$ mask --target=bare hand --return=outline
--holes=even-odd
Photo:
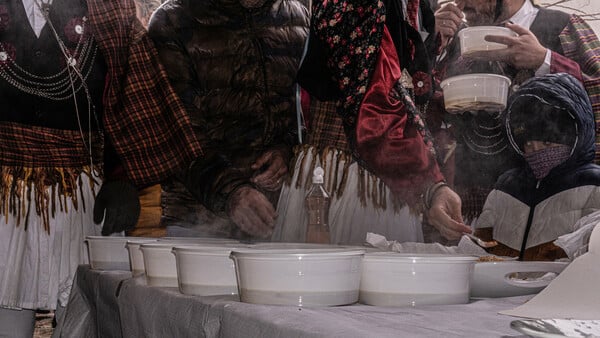
[[[264,153],[252,164],[251,168],[256,171],[256,175],[252,178],[252,182],[262,189],[269,191],[275,191],[282,187],[283,177],[287,174],[288,170],[286,162],[284,157],[280,150],[271,150]],[[262,167],[267,167],[263,172],[258,172]]]
[[[251,235],[263,238],[269,237],[272,233],[277,214],[273,206],[263,194],[254,188],[248,186],[244,186],[235,191],[229,199],[229,215],[233,222],[238,225],[240,229]]]
[[[449,187],[445,186],[437,190],[432,200],[432,206],[427,212],[427,216],[428,220],[434,227],[440,231],[441,235],[450,240],[459,239],[464,232],[471,233],[471,228],[463,223],[461,208],[461,201],[459,196],[452,190]]]
[[[456,6],[456,4],[452,2],[449,2],[442,5],[435,13],[435,32],[440,34],[441,40],[441,47],[445,48],[455,35],[462,23],[463,17],[463,13],[460,8]]]
[[[515,24],[507,23],[506,27],[517,33],[517,37],[490,35],[486,36],[486,41],[500,43],[508,46],[506,49],[476,52],[469,55],[472,57],[492,61],[502,61],[510,64],[519,69],[530,69],[537,70],[543,63],[545,59],[547,49],[541,45],[537,38],[532,32],[525,28]]]

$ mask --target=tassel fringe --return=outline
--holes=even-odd
[[[312,181],[312,173],[315,167],[319,165],[323,168],[326,188],[332,197],[339,196],[343,194],[348,183],[349,169],[351,164],[355,162],[352,157],[351,153],[338,150],[331,147],[325,147],[320,150],[313,146],[307,145],[300,145],[294,148],[294,157],[292,161],[290,177],[294,177],[295,164],[299,162],[298,171],[296,182],[289,182],[298,189],[304,187],[308,187]],[[364,207],[369,199],[377,209],[387,209],[387,205],[388,189],[384,182],[374,175],[363,168],[359,167],[358,172],[359,177],[357,191],[359,200]],[[394,210],[399,211],[406,203],[393,195],[391,197]],[[307,165],[309,169],[308,174],[304,171]]]
[[[81,187],[84,182],[83,176],[86,176],[95,197],[94,187],[98,184],[94,178],[91,167],[77,168],[18,168],[1,166],[0,170],[1,174],[0,191],[0,212],[4,217],[7,224],[9,215],[16,217],[17,226],[23,225],[27,229],[30,213],[33,205],[36,214],[42,217],[44,230],[49,233],[50,218],[54,218],[57,210],[61,212],[68,212],[69,200],[76,211],[80,206],[85,210],[85,206]],[[100,172],[97,168],[93,168],[96,172]]]

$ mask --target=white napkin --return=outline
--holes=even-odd
[[[569,260],[572,260],[588,251],[588,245],[592,231],[600,221],[600,211],[597,211],[586,216],[577,221],[574,225],[571,232],[561,236],[556,241],[555,239],[554,244],[563,249],[568,256]]]
[[[366,243],[374,247],[384,251],[392,251],[402,253],[421,254],[425,253],[430,254],[460,254],[480,256],[489,256],[490,254],[476,244],[466,236],[463,236],[457,246],[447,246],[437,243],[428,243],[406,242],[402,243],[395,241],[388,241],[384,236],[373,233],[367,233],[366,238]]]
[[[589,242],[589,248],[588,252],[580,256],[567,266],[564,271],[537,295],[526,303],[514,309],[500,312],[507,315],[531,318],[546,319],[572,319],[587,320],[600,319],[600,226],[596,226],[591,235]]]

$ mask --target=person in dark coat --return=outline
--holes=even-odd
[[[287,165],[292,154],[292,147],[297,141],[295,76],[299,66],[309,28],[309,2],[302,0],[216,0],[171,0],[166,2],[154,13],[149,25],[149,33],[156,44],[162,61],[172,84],[185,106],[193,124],[194,133],[202,145],[205,157],[195,162],[192,167],[196,174],[184,177],[189,191],[179,182],[166,182],[163,186],[163,224],[185,235],[245,238],[266,238],[270,236],[276,216],[275,207],[279,191],[288,172]]]

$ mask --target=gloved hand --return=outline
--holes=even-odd
[[[107,236],[113,233],[117,232],[133,230],[138,220],[140,213],[140,207],[139,194],[137,188],[129,182],[121,180],[116,181],[109,181],[104,183],[96,197],[93,213],[95,223],[100,224],[104,218],[104,223],[101,232],[103,236]]]
[[[232,221],[238,225],[240,229],[251,235],[262,238],[266,238],[271,236],[277,214],[273,206],[265,196],[264,194],[249,186],[243,186],[233,192],[230,197],[228,203],[228,214]]]

